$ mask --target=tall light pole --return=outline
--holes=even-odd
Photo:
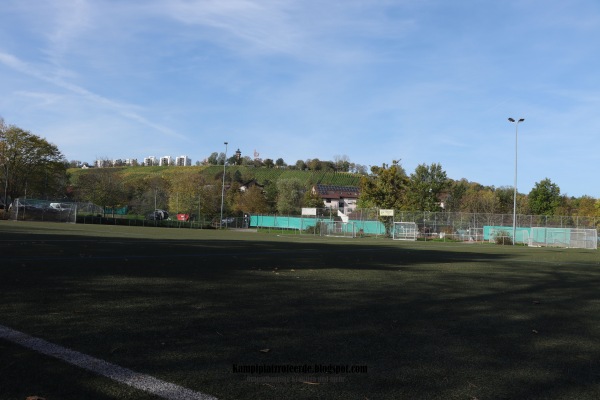
[[[517,205],[517,159],[518,151],[517,153],[518,145],[518,124],[524,121],[524,117],[517,120],[509,117],[507,120],[515,125],[515,162],[514,183],[514,187],[513,220],[513,235],[512,239],[513,245],[515,245],[516,237],[516,223],[517,219],[516,215]]]
[[[227,155],[227,148],[228,142],[224,142],[225,146],[225,150],[224,165],[223,172],[222,189],[221,210],[219,227],[222,228],[223,215],[224,199],[225,178],[226,169]]]
[[[8,220],[8,202],[7,198],[8,180],[8,162],[7,158],[8,146],[8,142],[6,138],[0,138],[2,140],[0,143],[2,146],[0,155],[2,163],[4,168],[5,176],[4,188],[3,209],[3,218]],[[2,126],[0,124],[0,129]],[[2,122],[0,119],[0,123]]]

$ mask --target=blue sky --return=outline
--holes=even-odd
[[[518,127],[518,190],[527,194],[542,179],[549,178],[567,195],[600,197],[596,176],[600,158],[600,7],[598,0],[398,0],[394,1],[320,0],[63,0],[43,1],[3,0],[0,15],[0,115],[8,122],[43,137],[58,146],[67,159],[91,162],[97,158],[135,158],[188,155],[195,162],[223,149],[227,140],[229,155],[238,148],[251,158],[255,150],[264,158],[282,158],[288,163],[315,158],[330,160],[345,155],[354,163],[372,166],[399,159],[409,174],[420,164],[440,163],[450,178],[468,180],[495,186],[514,186],[515,128],[506,118],[526,118]]]

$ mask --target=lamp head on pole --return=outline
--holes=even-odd
[[[513,118],[509,117],[508,120],[509,122],[514,123],[516,122],[517,124],[524,121],[526,119],[522,118],[518,119],[518,121],[517,121]]]

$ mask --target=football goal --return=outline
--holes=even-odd
[[[415,241],[417,240],[418,228],[416,222],[395,222],[393,228],[393,240],[410,240]]]
[[[320,224],[320,236],[341,237],[346,237],[355,238],[357,233],[356,225],[355,222],[331,221],[321,221]]]
[[[29,199],[16,198],[9,207],[9,211],[10,219],[14,220],[47,221],[75,223],[78,210],[77,203],[63,202],[53,202],[45,200]]]
[[[540,247],[542,246],[555,247],[579,248],[588,249],[597,249],[598,245],[598,238],[596,229],[561,228],[532,227],[530,235],[528,239],[528,245]]]
[[[92,203],[53,201],[37,199],[26,199],[16,198],[9,206],[9,218],[12,220],[25,221],[23,220],[34,221],[48,221],[59,222],[76,223],[78,216],[91,216],[102,215],[105,210],[101,207]]]

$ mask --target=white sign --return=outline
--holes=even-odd
[[[394,216],[394,210],[392,209],[380,209],[379,211],[379,215],[382,216]]]
[[[305,216],[316,216],[317,214],[317,208],[302,208],[302,215]]]

